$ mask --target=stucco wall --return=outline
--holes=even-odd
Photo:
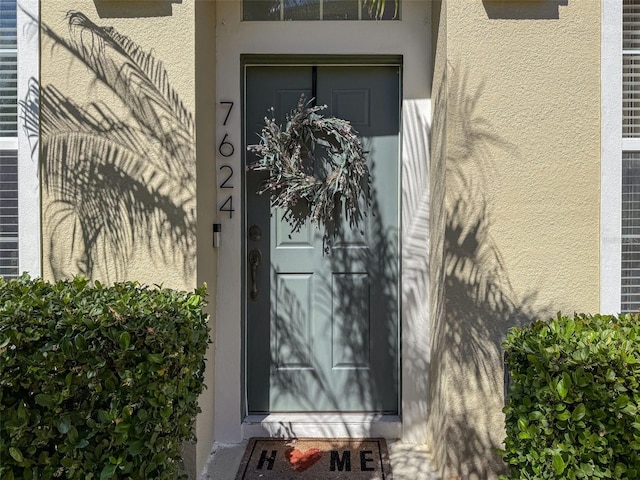
[[[597,311],[599,294],[600,62],[600,2],[496,2],[488,0],[446,0],[442,8],[435,81],[445,81],[446,107],[436,100],[439,110],[446,109],[446,115],[436,112],[433,130],[444,129],[443,139],[432,144],[441,146],[439,160],[444,163],[444,225],[432,222],[432,236],[444,227],[444,245],[431,256],[442,263],[442,276],[435,261],[431,272],[440,280],[441,302],[435,302],[431,383],[431,436],[437,460],[446,476],[460,476],[465,479],[494,478],[502,465],[495,452],[503,438],[503,379],[501,343],[509,326],[558,312]],[[443,88],[434,84],[434,95]],[[446,76],[438,75],[446,67]]]
[[[445,431],[444,423],[447,418],[446,405],[441,400],[445,398],[441,393],[442,386],[440,382],[444,374],[441,358],[442,346],[438,335],[440,326],[444,324],[444,246],[446,214],[445,206],[446,180],[446,135],[448,98],[447,93],[447,13],[447,2],[433,2],[432,27],[432,36],[434,40],[434,57],[432,97],[433,112],[431,133],[430,178],[431,207],[429,221],[430,252],[429,261],[430,290],[429,294],[432,326],[430,338],[431,348],[429,383],[427,443],[438,468],[443,469],[446,463],[447,445],[440,437]]]
[[[196,284],[195,135],[193,120],[195,103],[194,74],[194,2],[116,2],[96,0],[50,0],[41,2],[42,42],[41,74],[43,177],[43,274],[47,277],[66,277],[81,273],[106,281],[132,279],[178,288],[191,288]],[[139,47],[140,52],[118,50],[101,27],[112,27],[115,34],[125,36]],[[166,71],[166,76],[161,76],[160,63]],[[69,29],[69,21],[78,26]]]
[[[137,280],[146,284],[189,290],[207,281],[210,295],[210,311],[214,311],[216,254],[212,246],[211,226],[215,217],[215,183],[213,133],[215,122],[215,2],[169,1],[41,0],[42,54],[40,84],[41,111],[43,276],[52,279],[82,274],[103,281]],[[184,463],[193,479],[205,464],[213,441],[213,356],[211,348],[205,378],[209,387],[199,400],[203,412],[196,421],[197,446],[186,446]],[[196,145],[196,133],[202,139]]]

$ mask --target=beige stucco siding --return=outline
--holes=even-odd
[[[597,312],[599,305],[600,100],[600,2],[506,2],[450,0],[443,3],[435,72],[446,70],[446,79],[436,76],[433,92],[446,91],[446,102],[435,100],[434,131],[445,130],[440,139],[435,139],[432,164],[439,167],[444,184],[445,214],[444,226],[432,223],[432,237],[444,227],[444,245],[431,256],[443,263],[443,278],[438,277],[437,262],[432,265],[432,273],[442,289],[442,301],[435,294],[431,388],[431,433],[437,460],[447,475],[460,475],[466,479],[495,478],[501,463],[494,451],[503,440],[501,343],[508,326],[561,311],[571,314],[575,311]]]
[[[444,376],[444,363],[442,343],[439,327],[446,325],[444,309],[444,252],[444,245],[446,218],[445,204],[446,182],[446,137],[448,97],[447,92],[447,7],[446,2],[433,2],[432,26],[435,48],[432,89],[433,116],[432,120],[430,166],[430,211],[429,224],[430,246],[429,259],[431,327],[430,336],[431,348],[429,382],[427,443],[432,452],[436,466],[442,471],[447,463],[447,444],[439,439],[445,431],[445,423],[447,416],[445,398],[441,393]]]
[[[449,1],[448,44],[447,54],[453,78],[458,78],[458,85],[450,83],[451,102],[463,106],[452,113],[451,122],[460,128],[455,133],[465,137],[458,143],[471,144],[474,154],[465,162],[464,153],[451,149],[451,163],[468,163],[463,167],[484,192],[490,213],[491,234],[503,259],[507,274],[517,296],[538,295],[528,303],[537,309],[592,312],[598,310],[600,122],[600,2],[570,2],[565,6],[552,2],[511,2]],[[521,5],[517,10],[523,18],[515,18],[516,8],[512,3]]]
[[[196,284],[195,137],[193,118],[195,105],[194,2],[137,2],[132,9],[129,2],[110,2],[83,0],[50,0],[41,3],[42,41],[41,71],[43,175],[43,272],[45,276],[58,278],[81,274],[108,281],[135,279],[148,284],[161,283],[170,287],[191,289]],[[126,37],[148,56],[145,61],[154,68],[142,67],[142,58],[122,54],[88,24],[70,31],[67,15],[77,11],[77,21],[93,22],[97,28],[112,27],[115,33]],[[160,68],[166,69],[166,76],[158,77]]]

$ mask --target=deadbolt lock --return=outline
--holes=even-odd
[[[261,239],[262,233],[260,228],[256,225],[252,225],[249,229],[248,234],[249,239],[253,241],[258,241]]]

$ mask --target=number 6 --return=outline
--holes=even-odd
[[[221,156],[225,157],[229,157],[233,155],[235,150],[233,144],[232,144],[226,140],[229,134],[227,133],[226,132],[219,146],[218,150]]]

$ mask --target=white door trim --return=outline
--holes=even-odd
[[[604,314],[614,314],[620,312],[621,302],[621,214],[622,192],[622,30],[622,2],[606,2],[602,2],[602,46],[601,57],[602,61],[601,78],[602,141],[601,146],[601,214],[600,305],[600,311]]]
[[[252,415],[245,417],[242,426],[242,438],[247,439],[253,437],[279,437],[354,438],[383,438],[396,439],[402,437],[402,424],[399,415],[351,414],[293,413],[287,414]]]
[[[41,275],[41,238],[40,207],[39,146],[36,139],[28,137],[28,132],[23,128],[24,118],[31,116],[38,118],[39,112],[26,112],[23,102],[29,97],[31,87],[38,84],[40,77],[39,67],[40,29],[39,0],[17,0],[18,79],[18,181],[18,202],[19,274],[26,272],[35,277]]]
[[[240,58],[242,54],[289,55],[399,55],[403,57],[402,147],[401,170],[412,177],[402,179],[402,267],[401,330],[403,334],[401,345],[402,393],[402,439],[423,443],[426,435],[427,390],[429,357],[429,332],[427,264],[410,264],[416,260],[408,243],[417,231],[421,236],[421,258],[428,258],[428,128],[430,116],[431,40],[431,3],[407,1],[403,6],[403,17],[407,20],[379,22],[241,22],[241,1],[217,1],[216,51],[217,146],[225,139],[234,143],[234,153],[228,157],[217,156],[218,166],[228,165],[237,173],[233,191],[218,189],[218,208],[230,194],[240,203],[242,193],[240,187],[242,118],[240,107],[242,99]],[[222,212],[217,212],[222,231],[219,253],[214,342],[215,346],[215,400],[214,433],[216,441],[222,443],[239,443],[252,418],[243,425],[242,358],[242,283],[243,273],[241,208],[231,218]],[[228,108],[222,102],[232,101],[236,107],[232,112],[225,126],[221,125]],[[356,421],[358,425],[382,423],[384,419],[373,418]],[[330,423],[328,418],[320,418],[319,427]],[[345,427],[353,419],[343,418]],[[421,294],[416,296],[414,290],[419,289]]]

